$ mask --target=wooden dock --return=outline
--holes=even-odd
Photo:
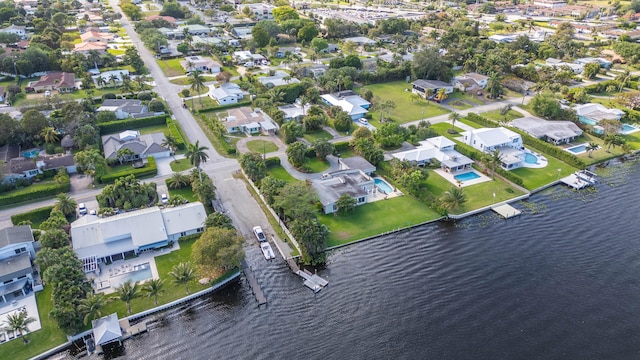
[[[597,182],[597,176],[593,173],[586,170],[581,170],[583,171],[576,172],[568,176],[561,179],[560,181],[565,184],[577,190],[593,185]]]
[[[147,325],[145,320],[139,323],[134,325],[130,325],[128,318],[124,318],[119,320],[119,324],[122,330],[123,330],[123,334],[122,339],[124,340],[139,334],[147,331]]]
[[[316,293],[323,289],[324,287],[328,286],[328,281],[322,278],[316,274],[312,274],[312,273],[306,270],[301,270],[293,258],[288,258],[287,262],[293,273],[303,278],[304,280],[304,285]]]
[[[492,210],[496,212],[497,214],[505,219],[508,219],[516,216],[521,215],[521,211],[516,209],[508,204],[505,204],[493,207],[492,206]]]
[[[243,271],[248,282],[255,297],[259,307],[267,302],[266,298],[259,284],[258,283],[252,270],[248,265],[244,259],[242,265]]]

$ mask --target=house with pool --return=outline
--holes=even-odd
[[[620,120],[624,115],[624,111],[617,109],[611,109],[606,107],[601,104],[595,103],[589,103],[585,104],[576,105],[575,108],[576,113],[578,116],[579,121],[587,125],[596,126],[600,122],[604,120]]]
[[[498,149],[500,155],[501,167],[506,170],[511,170],[522,167],[530,167],[539,168],[547,166],[547,160],[542,155],[536,154],[524,148],[521,135],[509,129],[501,127],[495,128],[483,128],[466,131],[461,133],[462,136],[461,141],[485,153],[491,153]]]
[[[103,217],[95,215],[86,215],[73,222],[70,230],[72,245],[74,250],[83,264],[85,273],[95,272],[99,273],[101,264],[106,264],[142,253],[146,251],[162,248],[184,236],[204,231],[204,223],[207,216],[204,206],[199,201],[179,206],[162,208],[156,206],[124,213],[108,217]]]
[[[325,214],[334,213],[338,211],[337,201],[342,195],[346,194],[355,199],[357,206],[367,203],[370,195],[374,190],[375,186],[374,179],[359,169],[345,169],[323,174],[321,179],[312,180],[312,186],[316,191]]]
[[[402,161],[407,161],[412,164],[418,166],[425,166],[435,159],[441,164],[441,168],[447,172],[455,172],[463,170],[470,169],[474,161],[455,150],[455,142],[443,136],[438,136],[424,140],[419,142],[420,145],[413,149],[392,154],[393,157]]]
[[[574,123],[570,121],[550,121],[535,117],[529,116],[512,120],[510,124],[513,127],[523,131],[528,134],[536,138],[546,141],[555,145],[566,144],[573,142],[578,137],[582,135],[583,131]]]

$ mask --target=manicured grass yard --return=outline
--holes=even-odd
[[[288,183],[294,182],[298,180],[289,174],[282,166],[278,165],[276,166],[272,166],[267,169],[267,172],[268,176],[271,176],[277,179],[280,179],[285,181]]]
[[[171,83],[179,85],[190,85],[191,83],[191,77],[186,77],[182,78],[179,78],[170,80]],[[214,81],[217,79],[215,77],[211,76],[202,76],[203,80],[203,82],[209,82]]]
[[[180,63],[181,59],[177,58],[175,59],[170,59],[164,60],[158,59],[156,60],[164,74],[168,77],[180,76],[186,74]]]
[[[432,102],[428,102],[423,99],[417,99],[411,100],[411,91],[406,91],[406,89],[411,89],[411,85],[405,81],[395,81],[386,83],[363,86],[355,90],[360,94],[366,89],[371,89],[374,95],[384,100],[390,100],[394,102],[396,106],[390,113],[390,117],[395,121],[401,124],[422,119],[424,109],[424,118],[432,117],[448,113],[449,111]],[[372,111],[373,119],[372,123],[375,127],[379,125],[380,111]]]
[[[331,232],[327,243],[328,247],[344,244],[400,228],[418,224],[437,219],[441,217],[437,212],[410,196],[405,196],[398,197],[369,203],[356,207],[353,212],[347,215],[320,215],[319,218],[322,223],[328,226]]]
[[[190,169],[194,167],[190,162],[188,159],[179,159],[171,162],[170,165],[172,171],[177,172],[181,172]]]
[[[314,157],[314,158],[309,159],[304,163],[304,167],[313,173],[318,173],[322,172],[326,170],[330,167],[330,163],[327,161],[321,161],[318,159]]]
[[[167,128],[166,124],[159,124],[161,125],[156,125],[143,127],[135,129],[141,133],[139,134],[141,134],[162,133],[168,132],[168,128]]]
[[[191,202],[195,202],[199,200],[195,194],[193,192],[191,187],[189,186],[179,189],[169,189],[169,196],[172,197],[178,195],[182,196],[183,197]]]
[[[186,100],[189,109],[195,109],[195,111],[211,108],[220,106],[220,105],[209,96],[205,95],[203,92],[202,96],[195,98]],[[193,95],[197,96],[197,93],[194,93]]]
[[[278,148],[274,143],[270,141],[260,140],[251,140],[246,143],[247,148],[252,152],[256,152],[261,154],[274,152],[278,150]]]
[[[491,120],[498,121],[500,122],[505,121],[505,116],[504,116],[500,114],[500,110],[492,110],[494,111],[484,112],[478,115],[487,118]],[[512,109],[506,115],[506,121],[510,121],[515,119],[524,117],[521,113],[517,111]]]
[[[44,290],[36,293],[36,298],[39,316],[42,327],[41,329],[28,334],[29,343],[25,345],[21,338],[15,339],[0,345],[0,359],[27,359],[37,355],[51,348],[59,345],[67,341],[66,337],[63,331],[59,329],[55,320],[49,318],[49,314],[53,307],[51,296],[52,286],[45,286]]]
[[[318,140],[321,139],[329,140],[333,138],[333,136],[325,130],[321,128],[321,130],[311,133],[306,133],[304,134],[304,138],[311,143],[313,143]]]

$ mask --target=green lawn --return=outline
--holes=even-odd
[[[235,66],[232,66],[228,67],[222,67],[221,69],[222,71],[226,71],[232,74],[233,77],[238,76],[240,75]]]
[[[352,213],[345,215],[323,214],[319,216],[320,221],[327,226],[331,232],[327,243],[329,247],[347,243],[397,229],[422,223],[440,218],[439,214],[424,204],[410,196],[401,196],[394,198],[372,202],[356,207]]]
[[[305,133],[303,137],[312,144],[318,140],[322,139],[329,140],[333,139],[333,137],[330,133],[323,129],[319,129],[321,130],[315,132],[309,133]]]
[[[220,106],[219,104],[209,96],[204,95],[200,97],[187,100],[186,101],[189,109],[197,111],[202,109],[206,109]],[[196,96],[197,94],[191,94]]]
[[[168,77],[180,76],[186,74],[180,62],[180,57],[175,59],[170,59],[164,60],[158,59],[156,60],[164,74]]]
[[[195,202],[199,200],[195,194],[193,192],[192,188],[189,186],[179,189],[169,189],[169,196],[172,197],[178,195],[182,196],[183,197],[191,202]]]
[[[472,108],[473,106],[466,103],[460,100],[454,100],[448,102],[447,105],[454,108],[455,109],[460,110],[464,110]]]
[[[179,78],[170,80],[171,83],[179,85],[190,85],[191,83],[191,77],[186,77],[182,78]],[[202,76],[203,82],[209,82],[214,81],[217,79],[215,77],[211,76]]]
[[[395,121],[401,124],[413,121],[449,113],[449,111],[432,102],[429,102],[423,99],[414,99],[412,102],[411,91],[405,91],[412,86],[405,81],[397,81],[380,84],[367,85],[356,89],[357,93],[362,93],[366,89],[371,89],[375,96],[383,100],[390,100],[394,102],[396,106],[390,113],[390,117]],[[379,126],[380,111],[372,111],[373,119],[371,122],[373,126]]]
[[[259,140],[251,140],[246,143],[247,148],[252,152],[256,152],[261,154],[265,153],[269,153],[273,152],[278,151],[278,147],[272,142],[271,141]]]
[[[267,172],[268,176],[271,176],[277,179],[280,179],[285,181],[288,183],[299,181],[288,173],[282,166],[278,165],[276,166],[272,166],[267,169]]]
[[[517,111],[512,109],[506,115],[506,116],[500,114],[500,110],[495,110],[478,114],[479,115],[488,119],[501,122],[501,121],[505,121],[505,117],[506,117],[506,121],[510,121],[515,119],[525,117],[521,113]]]
[[[611,147],[609,153],[606,150],[603,139],[592,135],[585,132],[573,142],[571,146],[579,144],[588,143],[592,142],[597,144],[601,147],[590,154],[587,152],[580,154],[575,155],[588,165],[592,164],[623,155],[624,151],[619,147]],[[640,134],[636,133],[622,136],[627,140],[627,144],[633,149],[640,149]]]
[[[51,299],[51,286],[45,286],[44,290],[36,293],[36,298],[40,320],[42,327],[41,329],[28,334],[29,343],[25,345],[21,338],[15,339],[0,345],[0,359],[28,359],[63,343],[67,341],[65,334],[59,329],[55,320],[49,318],[49,312],[54,308]]]
[[[181,298],[187,295],[184,285],[174,283],[172,278],[167,274],[172,270],[173,266],[183,262],[190,262],[191,248],[196,239],[192,240],[180,241],[180,249],[167,254],[155,257],[156,266],[158,271],[159,277],[165,281],[164,288],[164,293],[158,297],[158,304],[161,305]],[[132,313],[140,312],[155,307],[154,299],[145,296],[135,299],[131,303]],[[116,299],[109,303],[103,311],[103,314],[110,314],[117,311],[119,318],[127,316],[126,306],[124,302]],[[210,286],[209,284],[202,285],[198,283],[199,277],[197,277],[189,283],[189,290],[192,293],[202,290]],[[114,294],[109,296],[116,296]]]
[[[463,93],[458,91],[454,91],[453,93],[448,95],[447,102],[451,102],[453,100],[464,100],[468,102],[472,103],[476,105],[484,105],[484,101],[480,99],[476,96],[472,94],[468,93]]]
[[[107,52],[110,54],[115,55],[113,56],[124,55],[126,52],[126,50],[116,49],[107,49]]]
[[[190,162],[188,159],[179,159],[171,162],[170,165],[172,171],[177,172],[181,172],[190,169],[194,167]]]
[[[308,169],[310,172],[314,173],[318,173],[322,172],[326,170],[330,167],[330,163],[327,161],[321,161],[318,159],[314,157],[314,158],[307,159],[307,160],[304,164],[304,168]]]
[[[135,129],[139,131],[141,135],[144,134],[158,133],[158,132],[163,134],[168,131],[166,124],[160,124],[158,125],[148,126]]]

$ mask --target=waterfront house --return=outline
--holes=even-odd
[[[197,70],[203,72],[208,72],[214,74],[220,73],[222,65],[214,61],[210,57],[194,56],[188,56],[179,62],[183,68],[187,72],[191,72]]]
[[[452,84],[441,81],[435,80],[426,80],[418,79],[412,83],[412,92],[421,96],[421,97],[426,99],[428,96],[428,90],[432,90],[432,94],[428,98],[432,98],[435,96],[439,89],[444,88],[447,95],[453,93],[454,87]]]
[[[111,134],[102,136],[102,141],[105,157],[107,159],[119,159],[118,151],[126,148],[132,151],[133,155],[127,156],[124,160],[131,161],[151,156],[156,159],[161,158],[168,157],[172,154],[170,149],[162,146],[165,137],[163,133],[154,133],[141,135],[139,131],[127,130],[117,134]]]
[[[228,111],[228,114],[223,123],[229,134],[235,133],[256,134],[262,132],[268,134],[273,133],[277,130],[277,126],[273,120],[259,108],[253,110],[249,107],[240,107]]]
[[[321,95],[323,102],[331,106],[338,106],[350,116],[352,120],[357,120],[363,118],[372,104],[350,90],[338,92],[337,93]]]
[[[473,160],[461,154],[455,150],[455,143],[443,136],[431,138],[419,142],[420,145],[413,149],[392,154],[393,157],[402,161],[407,161],[412,164],[418,166],[426,166],[434,159],[441,163],[441,168],[448,172],[453,172],[470,168],[473,164]]]
[[[570,121],[550,121],[534,117],[528,117],[530,116],[512,120],[510,124],[513,127],[519,129],[536,138],[552,143],[556,145],[569,143],[573,141],[584,132],[574,123]]]
[[[524,166],[525,156],[523,142],[521,136],[517,133],[502,126],[497,128],[483,128],[466,131],[461,133],[463,142],[485,153],[491,153],[496,150],[500,152],[501,167],[506,170],[512,170]]]
[[[147,106],[143,104],[141,100],[129,99],[106,99],[103,103],[96,111],[105,111],[114,112],[117,119],[137,118],[149,116],[153,115],[153,113],[149,113]]]
[[[369,194],[374,190],[374,182],[373,178],[358,169],[346,169],[324,174],[321,179],[312,181],[312,186],[316,191],[325,214],[336,213],[338,210],[336,203],[341,196],[346,194],[355,199],[357,206],[367,203]]]
[[[71,223],[71,237],[73,249],[84,264],[84,272],[90,272],[95,271],[99,263],[116,261],[149,250],[157,249],[165,246],[181,237],[195,233],[202,232],[207,215],[203,204],[199,202],[194,202],[178,206],[162,208],[156,206],[124,213],[108,217],[101,217],[94,215],[86,215]]]
[[[219,88],[213,88],[209,93],[210,97],[215,100],[221,105],[235,104],[239,102],[238,101],[243,99],[245,92],[241,89],[239,85],[234,83],[222,83]]]
[[[589,103],[585,104],[575,105],[575,110],[578,117],[581,122],[588,125],[597,125],[600,121],[605,120],[620,120],[624,116],[624,112],[618,109],[611,109],[604,106],[598,103]]]

